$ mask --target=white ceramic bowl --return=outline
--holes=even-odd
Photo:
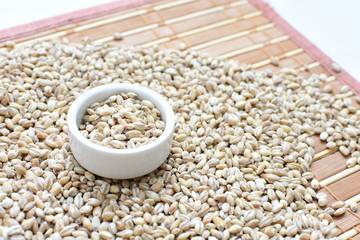
[[[147,88],[138,85],[128,84],[109,84],[94,88],[80,95],[72,104],[68,112],[67,119],[68,128],[70,140],[70,146],[73,154],[77,161],[86,169],[98,175],[109,178],[124,179],[138,177],[146,174],[154,170],[162,164],[168,156],[171,149],[175,120],[173,109],[165,99],[159,94]],[[153,102],[161,114],[161,118],[166,124],[165,129],[161,136],[157,139],[149,144],[132,149],[113,149],[98,145],[92,142],[81,134],[78,128],[81,122],[86,110],[92,103],[106,100],[107,98],[122,92],[133,92],[137,94],[140,99],[146,99]]]

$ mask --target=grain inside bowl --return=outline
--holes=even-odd
[[[156,140],[163,132],[165,128],[165,123],[161,120],[161,116],[160,112],[150,100],[140,100],[135,92],[123,92],[118,95],[114,95],[105,100],[105,101],[93,103],[86,111],[86,113],[83,118],[83,121],[79,128],[82,134],[93,142],[99,145],[117,149],[131,149],[148,144]]]
[[[6,238],[23,239],[60,239],[64,238],[97,239],[196,239],[312,239],[331,238],[341,234],[332,218],[346,214],[345,203],[327,204],[328,195],[317,191],[321,187],[309,169],[315,155],[313,135],[320,135],[329,148],[339,148],[342,154],[351,156],[352,164],[360,163],[360,112],[351,105],[351,91],[343,86],[335,95],[323,74],[305,78],[289,68],[276,75],[268,71],[253,71],[247,66],[218,58],[205,56],[193,51],[161,51],[156,48],[119,48],[89,43],[77,44],[56,41],[38,43],[0,52],[0,165],[0,234]],[[127,180],[115,180],[98,177],[87,171],[78,164],[70,151],[66,116],[70,105],[80,94],[96,86],[118,82],[139,84],[162,94],[172,106],[178,119],[175,129],[173,146],[169,157],[157,170],[143,177]],[[318,208],[318,199],[325,208]]]

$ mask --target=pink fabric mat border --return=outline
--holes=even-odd
[[[273,8],[268,4],[262,0],[249,0],[249,2],[255,6],[271,21],[285,34],[289,36],[299,47],[303,48],[306,53],[321,64],[327,71],[337,78],[340,82],[349,86],[355,94],[360,95],[360,82],[356,81],[350,74],[343,70],[341,72],[337,73],[332,70],[332,64],[334,61],[313,44],[281,17],[277,14]]]
[[[27,36],[58,27],[73,23],[107,15],[109,14],[147,4],[159,0],[119,0],[116,1],[88,8],[49,18],[18,26],[14,27],[8,29],[0,30],[0,42],[4,42],[10,40]]]

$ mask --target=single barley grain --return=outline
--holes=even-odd
[[[358,208],[358,203],[356,202],[351,202],[350,207],[351,211],[356,212],[357,212]]]
[[[123,37],[124,37],[122,33],[114,33],[113,36],[114,40],[115,40],[119,41],[123,39]]]
[[[342,70],[340,66],[336,63],[332,63],[332,70],[337,73],[340,73]]]

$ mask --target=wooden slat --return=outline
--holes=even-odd
[[[317,136],[315,136],[311,139],[313,139],[315,143],[315,153],[321,152],[322,151],[326,149],[327,148],[325,143]]]
[[[327,187],[331,192],[341,200],[345,201],[360,192],[360,171],[357,172],[349,176],[331,184]]]
[[[335,152],[337,153],[332,154],[312,163],[311,166],[311,170],[315,176],[318,180],[323,180],[341,171],[346,169],[346,158],[339,152]]]
[[[146,25],[145,24],[145,23],[142,17],[143,16],[139,16],[128,19],[122,20],[123,21],[118,21],[114,23],[108,24],[100,28],[94,28],[88,29],[81,31],[84,35],[89,37],[92,39],[98,39],[104,37],[109,36],[109,32],[122,32],[126,31]]]
[[[111,41],[110,43],[116,46],[123,46],[136,45],[140,45],[147,42],[153,41],[157,39],[156,34],[151,31],[145,31],[147,32],[143,32],[129,36],[125,38],[121,41]]]
[[[154,7],[154,10],[160,10],[169,8],[180,5],[186,3],[195,1],[193,0],[182,0],[180,1],[170,1],[167,3],[162,4]]]
[[[249,20],[244,19],[238,20],[239,22],[244,23],[239,26],[234,27],[233,24],[235,19],[230,19],[233,21],[229,21],[224,23],[228,23],[220,26],[209,30],[186,36],[182,36],[180,33],[178,37],[183,37],[184,40],[188,45],[188,47],[190,47],[214,40],[219,38],[222,37],[230,35],[243,31],[256,27],[257,25],[252,24]]]
[[[360,165],[355,165],[354,167],[348,168],[333,175],[325,179],[320,182],[320,186],[326,186],[331,184],[335,182],[340,180],[341,179],[345,178],[350,175],[359,171],[360,169]]]
[[[334,218],[335,221],[337,226],[344,232],[345,232],[351,229],[359,224],[360,224],[360,219],[348,211],[346,213],[339,217]]]
[[[189,19],[188,19],[184,21],[173,24],[172,25],[172,29],[177,33],[179,33],[187,31],[201,27],[205,25],[213,24],[223,20],[227,19],[225,15],[220,12],[216,12],[204,15],[203,15]]]
[[[214,7],[214,5],[211,1],[203,0],[200,0],[192,2],[189,3],[174,7],[158,11],[157,13],[161,18],[161,19],[166,21],[166,20],[174,18],[181,17],[188,14],[190,14],[195,11],[193,10],[201,11]]]
[[[350,239],[353,240],[360,240],[360,234],[357,235]]]

